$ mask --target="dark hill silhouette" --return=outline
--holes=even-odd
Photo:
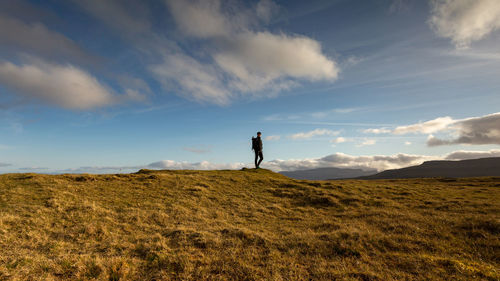
[[[375,174],[377,170],[364,170],[360,169],[340,168],[336,168],[333,167],[329,168],[319,168],[306,170],[288,171],[283,171],[279,173],[291,178],[304,180],[319,180],[338,179],[353,178]]]
[[[412,178],[450,177],[452,178],[469,177],[496,176],[500,176],[500,157],[495,157],[491,158],[485,158],[455,161],[427,161],[420,165],[398,169],[388,170],[372,175],[359,177],[359,179],[387,179]]]

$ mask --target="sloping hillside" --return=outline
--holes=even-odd
[[[486,158],[455,161],[427,161],[420,165],[397,169],[384,171],[374,175],[359,177],[362,179],[386,179],[409,178],[449,177],[453,178],[468,177],[478,177],[493,176],[500,177],[500,157],[493,157],[491,158]]]
[[[397,280],[499,280],[500,224],[500,178],[481,178],[471,179],[363,181],[350,180],[323,182],[293,180],[266,170],[244,170],[240,171],[142,171],[136,174],[104,175],[57,175],[17,174],[0,175],[0,280]]]

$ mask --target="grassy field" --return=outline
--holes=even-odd
[[[12,174],[0,175],[0,280],[315,280],[500,280],[500,178],[448,179],[303,181],[293,180],[269,171],[252,169],[239,171],[142,171],[136,174],[98,175],[62,175]]]

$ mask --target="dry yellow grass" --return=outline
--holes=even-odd
[[[9,174],[0,176],[0,280],[324,280],[500,280],[500,178],[454,179],[304,181],[293,180],[269,171],[252,169],[239,171],[145,171],[135,174],[111,175],[63,175]]]

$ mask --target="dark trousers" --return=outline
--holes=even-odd
[[[263,161],[263,153],[260,149],[260,151],[255,151],[255,167],[258,168],[259,168],[260,163]]]

